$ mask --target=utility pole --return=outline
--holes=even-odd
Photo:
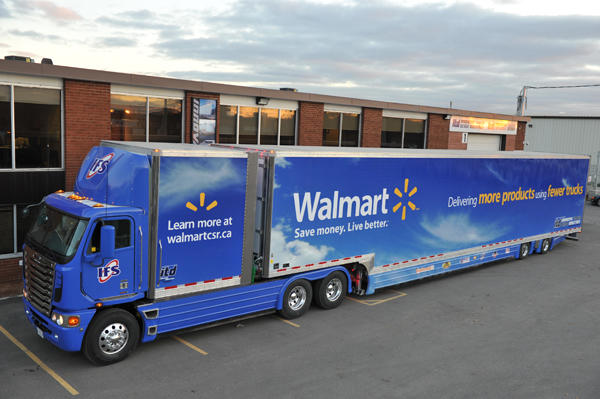
[[[516,115],[523,116],[527,107],[527,89],[552,89],[573,88],[596,87],[600,87],[600,84],[584,84],[582,85],[574,85],[552,86],[526,86],[528,85],[523,86],[519,95],[517,98],[517,106]]]

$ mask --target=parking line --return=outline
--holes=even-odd
[[[283,318],[279,317],[277,317],[278,319],[287,324],[294,327],[299,328],[300,326],[300,325]]]
[[[65,389],[72,395],[74,396],[79,394],[79,392],[43,362],[33,353],[19,341],[11,334],[0,324],[0,331],[14,344],[26,354],[45,371],[61,385]]]
[[[391,297],[383,299],[360,299],[352,297],[347,297],[349,300],[363,304],[363,305],[372,306],[378,305],[407,295],[406,293],[399,291],[393,290],[389,290],[398,293],[398,295],[395,295]]]
[[[193,350],[204,355],[208,355],[208,353],[187,341],[177,336],[172,336],[173,339],[187,346]]]

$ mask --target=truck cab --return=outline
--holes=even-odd
[[[130,303],[144,297],[148,288],[146,263],[147,253],[144,242],[148,229],[148,177],[150,161],[147,156],[104,147],[96,147],[85,160],[78,176],[74,192],[57,192],[46,196],[40,204],[28,210],[31,226],[23,247],[24,285],[23,295],[26,315],[41,337],[49,340],[62,349],[69,351],[81,351],[84,336],[90,322],[99,309]]]

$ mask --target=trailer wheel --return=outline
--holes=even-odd
[[[82,350],[86,358],[95,365],[108,365],[122,360],[128,356],[137,346],[140,332],[138,323],[134,316],[122,309],[110,309],[100,313],[91,323],[86,333],[83,344]]]
[[[312,285],[306,280],[300,279],[291,283],[286,290],[283,297],[283,305],[280,314],[287,319],[291,319],[299,317],[308,311],[312,298]]]
[[[316,282],[315,285],[315,289],[314,302],[320,307],[324,309],[332,309],[337,307],[343,302],[347,289],[347,279],[343,272],[339,271],[335,271],[323,279]]]
[[[529,253],[530,243],[522,243],[519,250],[519,258],[517,259],[522,259],[526,257]]]
[[[550,242],[551,242],[549,238],[547,238],[543,240],[541,244],[541,248],[540,253],[542,254],[546,254],[550,249]]]

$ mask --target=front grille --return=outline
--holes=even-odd
[[[31,248],[27,248],[25,252],[24,263],[25,283],[25,287],[29,300],[36,309],[47,316],[50,316],[52,296],[54,284],[54,278],[55,262],[52,262],[36,251],[32,250]]]

